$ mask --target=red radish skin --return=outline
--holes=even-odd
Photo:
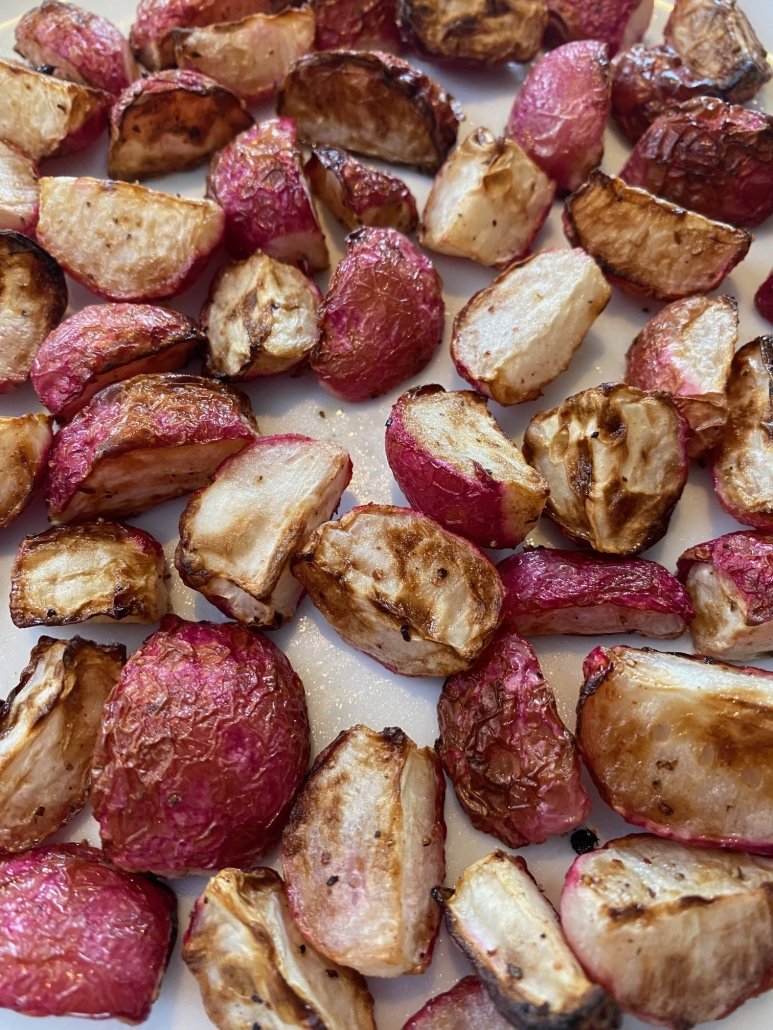
[[[507,126],[507,135],[518,143],[538,166],[564,191],[572,192],[585,181],[589,173],[602,160],[604,131],[611,107],[608,46],[594,39],[568,43],[548,53],[535,63],[516,97]]]
[[[66,843],[47,846],[18,855],[0,858],[0,1006],[31,1016],[83,1016],[93,1018],[113,1018],[130,1023],[140,1023],[149,1017],[176,935],[176,897],[170,889],[146,877],[128,875],[113,867],[102,852],[86,845]]]
[[[234,624],[192,623],[169,615],[131,658],[108,700],[95,752],[91,799],[106,854],[122,869],[151,871],[168,876],[184,876],[193,871],[251,867],[276,844],[290,812],[290,804],[308,768],[310,749],[309,728],[303,685],[284,654],[262,634]]]

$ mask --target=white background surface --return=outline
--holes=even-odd
[[[448,388],[469,388],[455,373],[447,348],[453,316],[472,294],[493,279],[493,273],[468,261],[431,255],[445,283],[447,312],[445,341],[427,370],[383,399],[357,405],[341,403],[320,390],[312,374],[263,380],[247,386],[262,433],[297,432],[335,440],[351,452],[355,472],[340,511],[365,502],[404,503],[383,456],[383,427],[393,401],[411,384],[438,382]],[[343,729],[359,721],[378,729],[397,724],[421,745],[432,744],[437,734],[435,707],[441,683],[440,679],[413,680],[390,674],[368,658],[347,648],[306,598],[293,622],[272,637],[287,653],[306,686],[315,754]],[[630,300],[614,290],[612,299],[569,366],[536,402],[504,409],[492,401],[491,408],[503,429],[519,442],[532,413],[555,406],[571,393],[623,376],[625,352],[638,331],[661,305]],[[446,990],[471,969],[443,930],[431,969],[423,976],[371,981],[379,1030],[396,1030],[432,996]],[[459,139],[479,125],[501,133],[525,71],[516,65],[495,71],[452,72],[416,61],[460,100],[466,115]],[[719,510],[706,471],[694,466],[666,538],[645,554],[673,571],[677,557],[687,546],[742,527]],[[15,630],[7,611],[10,566],[21,536],[48,528],[43,501],[38,496],[24,515],[0,536],[0,698],[17,684],[39,630]],[[597,643],[647,645],[643,638],[542,637],[533,641],[545,674],[555,690],[562,718],[573,729],[583,658]],[[179,958],[180,939],[147,1030],[208,1030],[196,983]],[[749,255],[720,288],[738,299],[740,311],[740,345],[772,329],[753,312],[753,293],[773,265],[773,229],[758,231]],[[134,521],[163,542],[170,569],[174,611],[185,618],[223,620],[218,611],[181,583],[172,565],[182,499],[161,506]],[[446,806],[448,883],[453,884],[467,865],[500,845],[495,838],[473,831],[449,787]],[[552,900],[557,903],[564,874],[574,856],[567,836],[520,851]],[[43,174],[87,174],[106,178],[106,137],[84,154],[43,164]],[[727,1020],[709,1025],[727,1030],[772,1030],[773,993],[747,1003]],[[149,632],[145,626],[82,625],[48,632],[56,636],[81,635],[101,641],[120,640],[132,651]],[[14,24],[30,4],[24,0],[0,0],[0,55],[12,56]],[[605,840],[633,830],[601,803],[589,784],[595,804],[587,823]],[[31,1030],[41,1026],[70,1030],[84,1026],[82,1019],[37,1020],[0,1010],[0,1030]],[[149,186],[194,197],[203,197],[205,168],[194,172],[150,181]],[[773,52],[773,6],[769,0],[745,0],[745,7],[763,43]],[[84,5],[107,16],[128,34],[135,6],[126,0],[90,0]],[[28,384],[0,398],[0,415],[18,415],[41,407]],[[175,883],[180,899],[180,935],[204,881],[193,878]],[[60,839],[100,841],[88,809],[58,835]],[[193,289],[170,305],[198,317],[214,266]],[[613,129],[608,130],[603,168],[617,174],[628,151]],[[535,248],[566,245],[560,226],[561,205],[557,202]],[[344,252],[342,228],[322,209],[334,266]],[[422,208],[431,179],[399,169]],[[659,43],[667,12],[664,0],[656,0],[656,13],[646,41]],[[531,537],[556,546],[571,546],[546,522]],[[69,281],[71,312],[95,301],[86,291]],[[773,82],[751,104],[773,110]],[[691,651],[690,637],[655,644],[664,649]],[[624,1030],[636,1030],[645,1024],[625,1016]],[[272,115],[273,103],[255,109],[258,118]],[[276,853],[266,862],[280,868]]]

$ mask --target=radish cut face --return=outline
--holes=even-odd
[[[750,667],[740,668],[710,659],[622,647],[597,648],[585,659],[585,681],[578,707],[577,739],[584,759],[606,802],[628,821],[661,835],[690,844],[719,846],[773,855],[773,673]]]
[[[500,1013],[514,1026],[528,1030],[533,1028],[579,1030],[591,1026],[600,1030],[613,1030],[621,1025],[618,1009],[602,988],[590,982],[567,944],[555,911],[530,873],[523,859],[498,850],[467,868],[453,890],[440,888],[435,892],[442,902],[450,933],[472,964]]]
[[[362,976],[322,955],[302,937],[291,916],[281,877],[270,868],[259,868],[249,873],[227,868],[212,878],[196,903],[184,941],[182,958],[198,981],[207,1015],[219,1030],[254,1024],[286,1030],[309,1030],[311,1018],[327,1030],[376,1030],[373,1014],[373,1000]]]
[[[511,267],[467,302],[454,321],[451,350],[457,370],[475,389],[505,406],[536,399],[545,387],[567,368],[573,355],[610,298],[611,290],[595,261],[580,249],[568,250],[550,249]]]
[[[184,582],[201,593],[227,615],[244,624],[264,628],[277,628],[292,618],[304,588],[292,574],[291,563],[312,531],[332,516],[351,477],[352,467],[348,453],[334,444],[295,435],[262,437],[223,464],[216,472],[210,484],[192,496],[180,519],[180,542],[174,559]]]
[[[322,954],[365,975],[393,978],[405,974],[420,974],[429,967],[440,920],[440,910],[432,896],[432,888],[443,881],[445,874],[445,826],[443,815],[445,784],[437,755],[431,747],[419,748],[397,727],[388,728],[379,733],[361,724],[343,732],[320,754],[296,799],[283,837],[282,860],[290,909],[301,934]]]
[[[610,841],[604,848],[580,856],[569,870],[561,899],[561,919],[568,942],[590,976],[608,990],[623,1010],[649,1023],[677,1030],[725,1017],[746,1000],[768,989],[773,962],[773,920],[770,901],[773,878],[772,861],[737,853],[682,846],[644,833]]]

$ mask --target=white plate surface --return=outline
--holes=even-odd
[[[447,311],[445,341],[427,370],[383,399],[358,405],[336,401],[317,386],[312,374],[266,380],[246,386],[263,433],[294,432],[335,440],[351,452],[354,476],[341,504],[341,512],[363,502],[405,503],[384,459],[383,427],[394,399],[410,385],[436,382],[453,389],[469,388],[456,374],[447,350],[452,318],[471,295],[493,279],[491,272],[470,262],[432,255],[444,282]],[[306,685],[315,754],[345,728],[362,721],[377,729],[398,724],[420,745],[433,744],[437,734],[435,710],[441,679],[413,680],[391,674],[366,657],[347,648],[307,599],[293,622],[272,637],[287,654]],[[492,402],[491,408],[503,429],[519,443],[533,413],[556,405],[573,392],[623,377],[625,350],[659,305],[628,299],[616,291],[569,367],[535,402],[505,409]],[[448,989],[471,969],[443,929],[431,968],[423,976],[371,981],[379,1030],[396,1030],[432,996]],[[525,71],[517,65],[490,72],[454,72],[416,61],[461,101],[466,117],[460,136],[481,125],[501,133]],[[645,555],[673,570],[678,556],[687,546],[742,527],[719,509],[707,473],[694,465],[666,538]],[[542,637],[533,642],[566,724],[573,728],[583,657],[598,643],[648,644],[640,637],[601,638]],[[149,1030],[210,1030],[195,983],[179,957],[179,940],[159,998],[146,1025]],[[773,266],[773,228],[759,229],[748,257],[720,287],[739,300],[741,344],[771,329],[753,310],[753,293]],[[188,619],[224,621],[218,611],[180,582],[172,564],[182,500],[165,504],[134,521],[163,542],[170,570],[174,612]],[[449,788],[446,805],[448,883],[454,883],[465,867],[500,844],[495,838],[473,831]],[[3,599],[0,605],[0,665],[4,671],[0,698],[14,688],[40,630],[16,630]],[[555,904],[573,854],[567,836],[519,851]],[[22,535],[43,531],[49,525],[39,496],[21,518],[0,535],[0,599],[8,596],[11,563]],[[107,176],[105,137],[85,153],[44,164],[44,174]],[[773,993],[751,1001],[724,1021],[704,1025],[731,1030],[772,1030]],[[149,632],[144,626],[85,625],[71,629],[99,641],[121,640],[131,652]],[[595,805],[587,822],[604,841],[634,831],[600,801],[586,776]],[[82,1019],[37,1020],[0,1010],[0,1030],[84,1029]],[[14,23],[31,4],[23,0],[0,0],[0,56],[12,56]],[[773,52],[773,4],[768,0],[745,0],[744,6],[762,42]],[[203,197],[205,169],[151,181],[153,187],[194,197]],[[135,6],[126,0],[89,0],[83,5],[108,17],[128,34]],[[0,398],[0,415],[18,415],[41,408],[30,384]],[[180,899],[180,927],[184,931],[193,901],[204,887],[203,879],[191,878],[174,883]],[[54,839],[100,841],[89,811],[77,818]],[[627,147],[611,128],[607,133],[604,170],[617,174],[626,159]],[[198,317],[213,269],[172,306]],[[561,204],[556,203],[535,247],[566,246],[560,223]],[[343,231],[325,211],[321,211],[334,265],[344,253]],[[400,171],[422,207],[431,183],[428,177]],[[659,43],[669,4],[656,0],[656,14],[645,41]],[[531,535],[535,541],[566,547],[566,541],[546,522]],[[70,281],[71,312],[95,301],[84,289]],[[773,112],[773,82],[752,103]],[[690,637],[659,646],[691,652]],[[624,1030],[642,1030],[645,1024],[626,1016]],[[257,118],[272,115],[272,103],[255,108]],[[124,1025],[112,1020],[102,1024],[107,1029]],[[277,853],[267,863],[280,868]]]

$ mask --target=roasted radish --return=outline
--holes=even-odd
[[[214,377],[232,380],[248,380],[292,370],[306,362],[317,340],[317,318],[322,297],[314,282],[295,267],[285,264],[258,251],[244,261],[223,266],[213,281],[201,317],[202,325],[207,337],[206,373]]]
[[[558,716],[554,694],[543,675],[537,657],[528,642],[511,629],[500,632],[471,669],[446,679],[438,705],[439,738],[435,748],[461,805],[476,829],[492,834],[510,848],[542,842],[554,834],[565,833],[580,824],[590,811],[590,801],[580,781],[580,762],[574,740]]]
[[[429,363],[441,341],[444,325],[444,306],[441,280],[430,260],[403,235],[394,229],[365,227],[347,236],[347,253],[335,270],[319,315],[319,333],[316,346],[311,355],[311,365],[321,385],[334,396],[349,401],[364,401],[383,395],[419,372]]]
[[[57,434],[52,454],[47,501],[50,520],[57,523],[84,522],[95,516],[126,517],[140,513],[157,504],[202,487],[222,460],[244,447],[258,435],[257,425],[246,397],[233,389],[196,376],[168,374],[164,375],[141,375],[105,388]]]
[[[170,877],[231,866],[250,868],[276,844],[308,766],[310,742],[304,688],[284,654],[263,635],[234,624],[191,623],[170,615],[131,657],[107,703],[94,756],[91,799],[106,854],[118,867],[131,871],[149,871]]]
[[[562,895],[561,917],[566,937],[589,975],[606,988],[623,1010],[651,1024],[682,1030],[728,1015],[748,998],[768,990],[773,972],[773,916],[771,909],[773,862],[744,855],[687,847],[646,835],[634,835],[609,842],[603,849],[580,856],[569,871]]]
[[[494,66],[513,61],[529,62],[539,50],[548,19],[548,0],[509,0],[493,5],[481,0],[469,0],[451,7],[437,0],[397,0],[397,21],[405,41],[431,57],[446,61],[489,66]]]
[[[639,141],[620,175],[630,185],[643,187],[653,194],[719,221],[742,227],[757,227],[773,213],[773,119],[764,113],[729,104],[716,98],[700,97],[669,110],[652,124]]]
[[[238,1026],[279,1027],[276,1014],[280,1014],[282,1030],[308,1030],[312,1025],[331,1030],[377,1030],[373,1016],[373,1000],[362,976],[319,954],[301,935],[290,914],[282,880],[272,869],[260,868],[248,874],[227,868],[214,877],[196,903],[184,941],[183,959],[198,981],[207,1015],[219,1030],[233,1030]]]
[[[510,1030],[512,1024],[501,1016],[480,980],[474,976],[467,976],[456,984],[448,991],[432,998],[404,1025],[403,1030]]]
[[[561,190],[573,191],[583,184],[592,169],[600,164],[604,149],[603,135],[610,110],[610,85],[608,47],[596,39],[568,43],[548,53],[535,63],[517,95],[507,124],[507,133]]]
[[[438,252],[472,259],[501,269],[528,255],[535,237],[549,214],[556,187],[516,142],[510,139],[494,137],[488,129],[478,128],[456,148],[437,174],[423,214],[419,234],[420,242],[427,248]]]
[[[15,29],[15,50],[36,67],[44,67],[57,77],[104,90],[115,96],[141,75],[133,56],[128,41],[112,23],[102,16],[69,3],[62,3],[57,0],[45,0],[41,5],[26,12],[17,23]]]
[[[773,272],[772,272],[760,286],[755,293],[754,301],[755,307],[760,316],[773,323]]]
[[[415,199],[402,179],[371,169],[344,151],[331,147],[315,147],[304,169],[314,194],[327,206],[338,220],[351,230],[366,225],[394,228],[404,233],[412,232],[417,227],[418,217]]]
[[[665,534],[672,511],[687,481],[688,461],[686,450],[687,426],[668,393],[644,391],[622,384],[607,383],[572,396],[560,406],[533,416],[524,436],[523,456],[545,477],[551,490],[545,512],[571,540],[589,545],[597,551],[625,556],[633,555],[653,545]]]
[[[46,474],[53,439],[51,418],[39,413],[15,417],[0,417],[0,528],[4,528],[15,520],[27,505]]]
[[[409,676],[446,676],[469,667],[492,638],[501,618],[503,588],[494,567],[484,553],[467,541],[447,531],[422,513],[399,507],[372,504],[355,508],[337,520],[320,525],[293,561],[293,573],[309,593],[311,599],[347,644],[369,655],[392,671]]]
[[[142,301],[166,298],[180,293],[199,278],[223,237],[224,216],[220,206],[207,200],[193,200],[131,184],[83,177],[61,177],[41,179],[40,219],[37,228],[38,239],[59,261],[66,272],[92,292],[109,300],[122,301]]]
[[[455,143],[461,111],[439,84],[403,60],[387,53],[337,50],[303,56],[292,67],[279,90],[277,108],[279,115],[297,120],[299,135],[304,142],[334,146],[401,164],[411,165],[430,173],[436,172]]]
[[[728,534],[711,541],[691,547],[678,560],[678,574],[688,590],[696,610],[696,617],[690,628],[696,650],[703,654],[736,660],[752,659],[769,656],[773,651],[773,535],[757,531],[748,531]]]
[[[22,855],[0,858],[0,1006],[31,1016],[79,1016],[100,1019],[113,1018],[128,1023],[141,1023],[149,1017],[173,948],[177,926],[177,904],[174,892],[156,880],[128,875],[113,867],[101,851],[82,844],[65,843],[48,846]]]
[[[186,364],[203,342],[204,336],[192,320],[177,312],[157,306],[132,304],[105,304],[84,307],[62,323],[44,339],[33,362],[30,377],[39,399],[59,421],[67,421],[89,402],[96,392],[113,383],[144,373],[158,373],[174,371]]]
[[[92,757],[106,699],[117,681],[127,656],[123,645],[101,645],[76,637],[68,641],[42,636],[35,645],[17,687],[8,695],[0,710],[0,852],[18,852],[36,845],[60,828],[85,805],[89,790]]]
[[[596,169],[592,172],[588,181],[566,200],[565,233],[573,245],[582,247],[597,260],[608,279],[622,289],[666,301],[713,291],[746,255],[752,242],[751,234],[678,207]]]
[[[49,333],[59,324],[68,304],[68,290],[62,269],[53,257],[25,235],[11,230],[1,230],[0,235],[0,394],[7,392],[28,379],[33,361],[40,345]]]
[[[735,300],[728,296],[710,298],[696,296],[673,302],[651,319],[635,339],[626,356],[626,382],[643,390],[663,390],[670,393],[678,409],[689,424],[688,454],[698,456],[718,442],[723,433],[727,417],[726,385],[738,337],[738,308]]]
[[[18,148],[0,139],[0,229],[5,230],[9,229],[28,235],[32,234],[38,221],[40,188],[38,183],[39,173],[36,163]]]
[[[539,548],[505,558],[497,567],[506,590],[504,624],[528,637],[550,634],[592,635],[636,632],[648,637],[671,638],[681,636],[696,616],[689,597],[677,579],[657,563],[635,558],[618,559],[597,557],[581,552]]]
[[[201,593],[229,617],[251,627],[276,628],[291,620],[304,589],[291,573],[291,563],[310,533],[332,516],[351,477],[352,466],[348,453],[337,445],[296,435],[286,435],[261,438],[221,465],[209,485],[192,496],[180,518],[180,540],[174,560],[184,582]]]
[[[156,540],[143,530],[121,524],[100,522],[70,527],[55,527],[36,536],[25,537],[19,546],[11,573],[11,619],[17,627],[69,625],[89,620],[152,623],[159,621],[169,610],[163,550]]]
[[[205,162],[211,154],[225,146],[235,135],[251,126],[254,122],[244,103],[233,92],[196,71],[170,70],[158,72],[140,80],[122,92],[111,109],[108,172],[111,178],[129,181],[188,170]]]
[[[311,0],[317,24],[315,50],[331,50],[354,47],[360,48],[378,46],[385,43],[400,46],[400,39],[395,19],[395,0]]]
[[[771,376],[773,369],[773,336],[763,336],[739,349],[733,358],[727,385],[727,419],[725,431],[714,453],[713,478],[715,492],[722,508],[741,523],[765,530],[773,530],[773,440],[770,432]]]
[[[190,27],[204,27],[222,23],[235,22],[255,14],[276,13],[286,6],[285,0],[140,0],[130,37],[134,52],[143,65],[151,71],[175,66],[174,33],[176,29]]]
[[[175,29],[173,33],[175,57],[178,67],[197,71],[213,79],[248,102],[256,102],[271,96],[293,63],[314,48],[316,22],[313,6],[307,5],[299,8],[289,7],[279,13],[258,13],[242,20],[197,28]]]
[[[544,41],[549,47],[575,40],[597,40],[607,43],[611,54],[615,54],[618,49],[624,50],[641,39],[649,25],[654,7],[654,0],[602,0],[590,4],[585,0],[548,0],[549,22]]]
[[[0,110],[0,139],[16,147],[35,161],[47,157],[62,156],[84,149],[92,144],[104,131],[107,125],[107,113],[112,97],[103,91],[69,82],[35,71],[18,62],[0,59],[0,90],[3,100]]]
[[[328,267],[329,259],[324,236],[319,226],[311,196],[303,175],[302,159],[295,124],[291,118],[267,119],[241,134],[213,158],[207,181],[207,195],[218,203],[225,212],[225,240],[228,251],[236,258],[247,258],[259,249],[279,261],[306,264],[318,271]]]
[[[431,889],[444,881],[445,867],[444,781],[437,756],[431,748],[418,748],[398,727],[378,733],[361,724],[343,732],[319,755],[296,799],[283,837],[282,860],[290,909],[301,933],[323,955],[367,975],[387,977],[422,973],[429,967],[440,920],[440,910],[432,898]]]
[[[567,368],[573,355],[610,298],[611,290],[595,261],[579,248],[574,250],[554,249],[541,252],[524,262],[508,269],[491,284],[474,295],[456,316],[452,332],[451,353],[458,372],[477,390],[506,406],[536,399],[545,387]]]
[[[469,959],[490,994],[496,1008],[518,1030],[559,1027],[569,1030],[613,1030],[621,1025],[617,1007],[604,990],[589,980],[567,944],[555,911],[531,875],[524,860],[497,850],[467,868],[453,890],[440,890],[435,893],[441,900],[451,935]]]
[[[738,668],[712,659],[623,647],[597,648],[584,660],[585,681],[578,705],[577,737],[584,759],[605,801],[628,821],[660,835],[691,844],[704,844],[773,855],[773,673],[750,667]]]
[[[611,94],[613,118],[621,132],[631,143],[635,143],[658,117],[681,103],[696,97],[717,97],[722,94],[717,84],[692,73],[673,49],[666,45],[650,47],[637,45],[618,54],[612,62],[612,87]]]
[[[534,527],[545,504],[548,493],[547,483],[525,461],[518,447],[500,430],[481,395],[467,391],[446,392],[441,386],[423,386],[407,391],[392,408],[386,430],[386,456],[396,480],[411,506],[431,516],[447,529],[466,537],[481,547],[516,547]]]
[[[766,60],[767,55],[746,16],[736,0],[676,0],[664,31],[665,41],[676,51],[693,74],[717,84],[726,100],[740,104],[752,99],[773,74]]]

